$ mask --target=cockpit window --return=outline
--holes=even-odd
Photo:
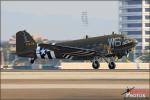
[[[115,44],[116,46],[120,46],[121,44],[121,42],[116,42]]]

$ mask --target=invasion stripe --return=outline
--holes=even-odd
[[[50,51],[51,56],[54,60],[56,57],[54,51]]]
[[[74,53],[66,53],[64,54],[73,55],[91,55],[95,53],[96,52],[94,52],[88,51],[90,52],[86,52]]]
[[[68,55],[64,58],[69,58],[70,55]]]

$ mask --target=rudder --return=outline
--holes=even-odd
[[[20,31],[16,33],[16,53],[18,56],[27,57],[34,57],[35,56],[35,52],[37,51],[35,51],[37,47],[37,44],[30,34],[24,30],[25,31]]]

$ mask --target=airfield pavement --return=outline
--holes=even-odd
[[[86,69],[78,70],[73,70],[69,69],[71,70],[27,70],[29,71],[23,70],[2,70],[1,73],[1,99],[4,100],[137,100],[137,98],[135,99],[124,99],[125,95],[120,95],[128,88],[126,87],[130,88],[134,87],[137,89],[149,89],[149,71],[148,69],[142,70],[143,69],[138,69],[132,70],[134,69],[130,69],[122,70],[124,69],[108,70],[109,69],[101,70],[91,70],[93,69],[85,70]],[[149,95],[146,95],[146,98],[138,99],[139,100],[149,100]]]

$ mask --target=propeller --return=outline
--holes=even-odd
[[[126,61],[128,61],[128,62],[132,60],[129,58],[130,52],[132,53],[135,52],[136,48],[135,50],[135,47],[134,47],[126,51],[125,52],[126,56],[124,57],[126,57]]]
[[[129,51],[127,49],[125,52],[126,57],[125,55],[126,58],[125,58],[127,62],[131,61],[129,59]]]
[[[110,55],[112,52],[112,48],[110,46],[104,45],[103,48],[105,48]]]
[[[125,52],[127,59],[129,56],[129,51],[127,49]]]

